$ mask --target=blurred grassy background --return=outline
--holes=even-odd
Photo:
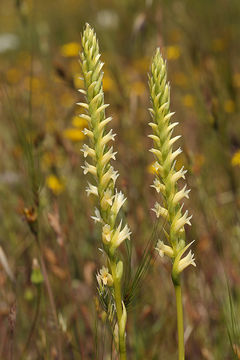
[[[115,148],[118,152],[116,167],[120,172],[118,185],[128,197],[127,216],[132,232],[133,269],[138,263],[153,232],[155,218],[149,209],[153,206],[155,193],[150,187],[153,176],[148,124],[150,117],[148,113],[149,101],[147,74],[154,49],[159,45],[168,63],[169,79],[171,83],[172,111],[176,111],[175,120],[180,122],[177,132],[183,134],[181,145],[184,151],[177,165],[188,168],[187,181],[191,190],[190,199],[186,204],[193,216],[193,227],[187,229],[188,242],[195,238],[196,269],[189,269],[184,275],[184,298],[187,359],[202,359],[211,360],[240,358],[239,308],[240,304],[240,273],[239,269],[240,237],[239,211],[240,203],[240,61],[240,0],[137,0],[63,0],[55,1],[1,0],[0,9],[0,120],[0,261],[0,359],[55,359],[60,340],[64,359],[110,359],[111,340],[96,299],[95,273],[102,263],[99,247],[99,234],[90,217],[93,213],[94,203],[85,193],[86,180],[80,167],[83,161],[79,151],[84,138],[82,131],[86,124],[77,116],[80,110],[75,104],[79,99],[77,88],[81,87],[78,53],[80,49],[80,34],[86,21],[96,29],[104,63],[104,86],[106,101],[112,104],[107,114],[113,116],[113,127],[117,134]],[[128,331],[129,359],[157,359],[166,360],[176,358],[176,313],[168,261],[160,261],[154,253],[151,265],[129,316]],[[46,265],[61,328],[57,330],[46,290],[31,283],[32,260],[41,256]],[[33,195],[35,184],[39,195],[39,247],[29,227],[33,215],[30,208],[37,202]],[[162,225],[154,233],[154,242],[161,234]],[[32,158],[34,171],[29,171]],[[28,140],[32,147],[26,149]]]

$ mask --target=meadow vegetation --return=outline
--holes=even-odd
[[[1,0],[0,9],[0,218],[0,359],[61,359],[117,359],[117,337],[114,331],[116,316],[110,305],[114,303],[114,291],[110,290],[103,297],[99,282],[113,285],[105,266],[114,269],[120,261],[123,265],[121,296],[127,309],[126,344],[128,359],[166,360],[177,359],[176,301],[171,276],[171,259],[158,255],[163,251],[163,243],[155,250],[158,240],[166,242],[166,220],[151,211],[160,197],[152,185],[156,174],[156,164],[149,150],[153,147],[152,130],[147,124],[152,120],[148,110],[151,106],[148,74],[151,75],[151,64],[156,47],[160,47],[163,58],[167,60],[167,76],[171,86],[171,111],[176,113],[171,121],[180,123],[173,135],[182,135],[177,144],[183,150],[174,165],[177,173],[186,169],[185,179],[179,178],[180,190],[186,183],[191,190],[190,199],[184,199],[185,207],[192,216],[191,225],[186,227],[186,244],[191,244],[197,268],[187,267],[181,277],[184,314],[184,335],[186,359],[226,360],[240,359],[240,330],[239,326],[240,284],[239,256],[240,248],[240,61],[239,25],[240,5],[239,0],[160,0],[112,0],[62,0],[58,1],[12,0]],[[95,225],[92,219],[97,200],[85,193],[90,178],[83,173],[87,138],[88,118],[78,117],[84,110],[75,103],[83,101],[84,95],[76,90],[85,88],[78,54],[82,52],[81,37],[86,22],[93,26],[98,36],[104,73],[103,80],[104,102],[112,104],[105,112],[112,120],[110,126],[116,134],[113,150],[118,152],[113,167],[121,175],[116,179],[116,187],[127,198],[120,212],[123,226],[128,223],[124,241],[109,255],[110,263],[99,249],[102,245],[101,227]],[[108,204],[114,204],[115,188],[111,186]],[[105,202],[100,202],[104,212],[108,208]],[[109,213],[104,214],[106,223],[110,220]],[[119,258],[111,258],[116,249]]]

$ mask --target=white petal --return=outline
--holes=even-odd
[[[148,151],[152,152],[161,162],[162,156],[162,155],[161,151],[154,148],[153,148]]]
[[[84,135],[86,135],[90,138],[92,139],[93,137],[93,132],[86,128],[85,127],[82,131]]]
[[[184,198],[184,197],[189,198],[189,195],[188,195],[190,191],[191,190],[186,190],[186,186],[187,188],[186,184],[183,189],[182,188],[179,192],[178,191],[175,195],[172,201],[175,205]]]
[[[112,204],[113,199],[112,190],[108,188],[104,193],[104,194],[101,200],[101,206],[104,211],[106,211]]]
[[[120,223],[117,229],[116,229],[114,234],[112,238],[112,244],[117,248],[121,243],[127,239],[129,239],[131,234],[130,230],[127,225],[121,230],[122,221],[120,221]]]
[[[105,119],[100,122],[98,126],[99,126],[99,130],[101,131],[112,119],[112,117],[109,117]]]
[[[182,149],[180,148],[179,148],[171,154],[170,159],[172,163],[176,157],[180,154],[182,153]]]
[[[191,225],[190,221],[192,217],[193,216],[189,216],[188,218],[188,211],[186,211],[183,216],[182,216],[177,220],[174,219],[172,226],[174,231],[177,232],[184,226],[187,225],[185,224]]]
[[[158,136],[156,135],[151,134],[147,136],[152,139],[157,143],[159,144],[160,141]]]
[[[115,160],[116,159],[115,156],[117,153],[118,152],[113,152],[113,147],[111,147],[103,156],[101,160],[102,166],[105,166],[111,159]]]
[[[100,212],[96,207],[95,209],[95,216],[91,216],[91,217],[94,221],[96,223],[97,222],[102,223],[102,219],[100,213]]]
[[[117,134],[113,134],[112,132],[112,129],[104,136],[103,137],[100,141],[101,146],[103,146],[107,143],[112,140],[113,142],[114,140],[114,139],[116,135]]]
[[[88,155],[91,156],[92,158],[95,157],[95,150],[94,150],[88,146],[89,145],[84,144],[81,150],[83,152],[85,159]]]
[[[183,271],[184,269],[190,265],[194,265],[192,266],[196,267],[195,258],[194,260],[194,255],[191,250],[190,250],[188,254],[183,258],[180,260],[177,268],[179,273]]]
[[[78,93],[79,92],[83,94],[86,95],[86,91],[83,89],[78,89]]]
[[[76,103],[76,104],[86,109],[87,111],[89,109],[89,105],[85,103],[81,102],[80,102]]]
[[[96,176],[97,173],[96,168],[95,166],[90,164],[85,161],[85,165],[84,166],[80,166],[82,167],[84,171],[84,175],[86,175],[88,172],[95,176]]]
[[[87,196],[89,196],[91,194],[98,196],[98,191],[97,187],[89,183],[88,182],[88,187],[86,188]]]
[[[126,199],[121,191],[120,192],[116,192],[115,197],[114,195],[114,200],[111,210],[115,215],[115,217],[118,213],[120,209],[123,205],[125,203]]]
[[[115,172],[113,167],[111,165],[109,168],[104,174],[101,179],[101,186],[104,188],[108,185],[109,181],[114,178],[116,172]]]
[[[181,135],[177,135],[179,136],[176,136],[170,139],[169,144],[171,147],[180,137],[181,139]]]
[[[165,218],[168,218],[169,214],[168,215],[168,210],[164,208],[157,202],[156,202],[153,209],[150,209],[155,212],[158,219],[161,216]]]
[[[157,193],[164,192],[165,190],[165,185],[161,183],[159,179],[156,178],[154,181],[153,185],[149,185],[152,187],[156,189]]]
[[[187,172],[188,171],[183,169],[185,168],[183,166],[179,171],[175,172],[171,177],[171,182],[174,184],[181,178],[185,179],[185,175]]]
[[[176,112],[170,112],[172,113],[168,113],[168,114],[164,116],[164,121],[166,122],[170,120],[171,118],[175,113]]]
[[[104,104],[98,108],[96,112],[97,113],[99,113],[104,110],[110,105],[108,104]]]
[[[172,247],[169,246],[164,244],[163,241],[159,240],[158,239],[157,247],[155,248],[158,252],[161,258],[162,257],[165,255],[166,255],[172,258],[174,255],[174,253]]]
[[[158,129],[158,125],[156,123],[150,122],[149,125],[154,131],[157,131]]]

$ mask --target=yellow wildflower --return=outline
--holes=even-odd
[[[21,78],[22,74],[21,73],[18,69],[14,68],[9,69],[6,73],[6,76],[8,83],[13,84],[14,84],[18,83]]]
[[[46,184],[49,189],[56,195],[58,195],[63,192],[65,187],[63,183],[54,175],[49,175],[46,180]]]
[[[35,77],[30,78],[32,77],[27,76],[24,80],[24,86],[26,89],[26,90],[30,91],[30,87],[33,92],[43,89],[43,83],[39,78]]]
[[[32,81],[32,89],[33,91],[40,90],[42,89],[44,85],[44,81],[42,79],[35,77],[33,77],[31,81]]]
[[[180,50],[179,46],[175,45],[170,45],[172,46],[167,46],[166,49],[166,55],[168,60],[175,60],[179,58],[180,56]]]
[[[67,57],[73,57],[78,56],[79,52],[81,49],[80,44],[76,42],[71,42],[66,44],[65,44],[61,47],[60,51],[62,55],[62,56]]]
[[[84,83],[82,79],[82,75],[79,73],[80,74],[76,74],[73,78],[74,85],[76,89],[79,89],[84,87]]]
[[[157,170],[158,170],[156,167],[157,163],[156,165],[156,162],[152,162],[152,163],[148,165],[147,170],[150,174],[157,174]]]
[[[232,166],[240,166],[240,150],[239,150],[235,152],[232,157],[231,162]]]
[[[105,72],[102,82],[103,80],[103,90],[105,91],[109,91],[113,90],[114,86],[114,82],[111,77],[110,74],[107,74],[109,73],[105,71]]]
[[[229,99],[225,101],[224,104],[224,109],[226,113],[231,113],[235,111],[235,102],[234,104],[233,100]]]
[[[85,129],[83,128],[88,127],[88,123],[87,120],[81,117],[76,115],[76,117],[75,115],[72,119],[72,125],[78,128]]]
[[[68,139],[75,142],[80,141],[84,138],[84,135],[80,129],[72,128],[68,128],[63,131],[63,136]]]
[[[183,98],[183,102],[184,106],[191,108],[194,106],[194,97],[192,95],[188,94],[186,94]]]
[[[112,90],[114,84],[113,80],[109,77],[106,77],[106,75],[103,79],[103,87],[104,91],[108,91]]]

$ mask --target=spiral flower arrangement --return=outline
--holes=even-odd
[[[101,224],[102,230],[102,243],[103,249],[107,257],[107,267],[104,266],[97,275],[97,279],[100,290],[105,286],[112,287],[116,311],[118,328],[117,328],[120,359],[126,359],[125,331],[127,315],[124,303],[122,298],[121,283],[123,272],[123,262],[118,259],[117,249],[126,239],[130,239],[130,230],[127,224],[123,225],[123,221],[117,219],[119,212],[126,200],[122,192],[117,190],[115,184],[119,174],[111,165],[111,161],[115,159],[116,153],[108,143],[114,141],[115,135],[112,130],[107,131],[107,125],[111,122],[112,118],[105,115],[105,110],[109,105],[104,103],[104,95],[102,82],[103,74],[103,63],[100,59],[99,47],[97,39],[93,29],[87,24],[82,36],[82,51],[80,55],[82,71],[84,83],[84,89],[78,90],[84,95],[86,102],[77,103],[87,112],[81,115],[88,123],[88,128],[83,130],[84,134],[89,138],[89,144],[84,144],[82,150],[84,157],[89,159],[82,167],[85,174],[91,173],[94,183],[89,183],[86,191],[88,195],[94,195],[98,201],[98,208],[95,209],[95,215],[93,219]]]
[[[161,240],[158,241],[156,249],[161,257],[165,255],[172,259],[172,278],[175,289],[176,295],[178,318],[179,352],[179,360],[184,360],[183,321],[181,291],[180,274],[184,269],[190,265],[196,266],[193,254],[191,250],[184,256],[183,256],[192,243],[186,245],[185,234],[185,225],[191,225],[191,216],[188,215],[188,211],[183,212],[183,207],[182,200],[189,197],[190,190],[186,190],[186,184],[180,191],[178,188],[178,179],[185,179],[186,170],[182,167],[180,170],[176,171],[176,160],[178,156],[182,151],[180,148],[173,150],[174,143],[182,136],[173,136],[173,130],[179,123],[170,121],[174,113],[170,112],[170,87],[167,78],[166,64],[161,55],[159,47],[153,58],[149,80],[149,84],[152,107],[150,110],[152,120],[149,124],[152,129],[153,134],[148,136],[153,140],[154,146],[150,151],[154,154],[156,160],[154,165],[156,177],[152,186],[158,194],[162,194],[162,202],[156,202],[152,210],[156,213],[157,218],[163,217],[168,226],[167,231],[165,228],[165,233],[168,243],[167,245]]]

